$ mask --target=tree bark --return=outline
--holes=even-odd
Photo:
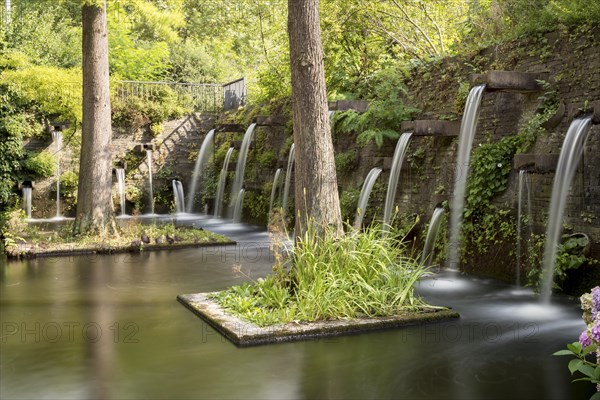
[[[106,15],[106,2],[104,1],[82,5],[83,63],[83,96],[82,143],[81,147],[77,210],[75,225],[76,233],[109,233],[115,231],[114,213],[111,192],[112,188],[111,119],[111,112],[109,86],[108,37]]]
[[[320,230],[328,226],[337,234],[342,234],[342,225],[333,148],[328,112],[319,16],[319,0],[288,0],[288,31],[289,37],[292,93],[293,124],[295,148],[295,173],[296,235],[302,235],[307,228],[307,220],[313,222],[315,228]]]

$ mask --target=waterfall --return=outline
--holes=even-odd
[[[32,214],[32,188],[30,187],[23,187],[22,189],[23,201],[23,206],[26,212],[27,217],[31,220]]]
[[[222,217],[222,209],[223,199],[225,188],[230,159],[232,154],[234,150],[234,147],[230,147],[227,152],[224,161],[220,174],[214,206],[214,216],[218,218],[218,217]]]
[[[62,135],[60,131],[56,131],[52,131],[53,141],[55,146],[56,162],[56,174],[55,172],[56,180],[56,218],[61,218],[60,199],[60,178],[61,174],[60,169],[60,154],[62,147]]]
[[[430,265],[434,255],[434,248],[444,214],[444,207],[436,207],[432,215],[429,226],[421,259],[421,264],[428,266]]]
[[[517,237],[516,270],[516,285],[519,286],[521,285],[520,279],[521,271],[522,235],[522,215],[523,193],[525,185],[526,174],[526,170],[519,170],[518,180],[517,209]]]
[[[268,216],[270,216],[273,209],[274,202],[277,190],[280,184],[280,179],[282,171],[282,168],[278,168],[280,169],[277,169],[274,176],[271,194],[270,200],[269,211]]]
[[[362,186],[358,202],[354,224],[354,227],[358,229],[362,226],[362,224],[365,212],[370,196],[373,187],[376,180],[382,171],[382,168],[372,168],[368,174]]]
[[[384,210],[383,228],[384,232],[388,231],[391,222],[398,182],[404,157],[412,136],[412,132],[406,132],[401,135],[396,146],[391,168]]]
[[[284,219],[287,212],[290,186],[291,178],[293,172],[294,160],[295,148],[295,144],[292,144],[290,148],[285,179],[282,204],[282,219]]]
[[[151,148],[146,150],[147,160],[148,173],[149,191],[149,198],[150,210],[150,214],[154,214],[154,205],[153,192],[153,188],[152,159],[152,152]]]
[[[206,135],[201,145],[196,161],[193,173],[191,178],[190,189],[188,195],[187,213],[192,213],[194,204],[197,187],[198,183],[203,179],[204,169],[213,151],[213,139],[215,131],[213,128]]]
[[[236,199],[234,211],[233,216],[233,223],[237,223],[241,222],[242,211],[243,207],[243,202],[245,191],[242,187],[240,190]]]
[[[562,146],[554,179],[550,204],[548,225],[546,231],[544,251],[541,299],[545,302],[549,302],[552,293],[553,277],[559,243],[560,243],[565,205],[570,186],[583,153],[584,145],[590,130],[592,116],[574,119],[570,125]]]
[[[120,202],[121,216],[126,216],[126,206],[125,183],[125,170],[122,168],[117,168],[115,171],[117,179],[118,186],[118,190]]]
[[[234,180],[231,190],[231,194],[230,205],[234,205],[237,204],[237,197],[241,190],[243,186],[247,155],[249,150],[250,144],[252,140],[255,127],[256,127],[256,123],[252,123],[247,129],[244,135],[238,158],[237,163]]]
[[[185,212],[185,207],[184,194],[182,182],[178,180],[174,179],[172,183],[176,213],[179,214]]]
[[[482,96],[485,89],[485,85],[479,85],[472,88],[469,93],[466,103],[459,134],[459,147],[456,165],[453,196],[451,200],[450,213],[450,219],[449,250],[448,264],[450,269],[457,269],[459,262],[459,244],[460,230],[464,211],[465,193],[472,145],[475,134],[480,105]]]

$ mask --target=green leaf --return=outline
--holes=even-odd
[[[591,400],[600,400],[600,392],[596,392],[590,399]]]
[[[579,382],[583,381],[592,382],[592,379],[587,377],[583,378],[580,378],[572,380],[572,382]]]
[[[592,366],[585,364],[583,364],[578,367],[578,370],[585,375],[591,378],[594,378],[595,372],[594,368]]]
[[[567,348],[577,355],[582,353],[582,347],[580,343],[578,342],[574,342],[570,344],[567,344]]]
[[[582,354],[584,357],[592,352],[596,351],[598,347],[598,345],[594,343],[594,344],[591,345],[584,348]]]
[[[574,354],[571,350],[561,350],[554,353],[552,354],[555,356],[571,355],[575,355]]]
[[[583,365],[583,361],[579,359],[574,359],[570,361],[568,365],[568,368],[572,375],[575,371],[579,370],[580,366]]]

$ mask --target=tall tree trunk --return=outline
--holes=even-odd
[[[342,226],[333,149],[328,113],[319,17],[319,0],[288,0],[288,29],[290,49],[293,119],[295,150],[295,173],[296,235],[300,235],[305,231],[307,218],[313,221],[317,230],[329,225],[338,234],[342,234]]]
[[[82,5],[83,59],[83,104],[82,137],[78,191],[77,214],[74,228],[78,234],[91,232],[103,234],[113,232],[115,228],[111,191],[112,187],[111,128],[111,114],[109,84],[108,41],[106,14],[106,1]]]

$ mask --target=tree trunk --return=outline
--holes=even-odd
[[[97,233],[101,234],[114,232],[115,228],[111,191],[112,187],[111,128],[111,114],[109,84],[108,41],[106,14],[106,2],[82,5],[83,59],[83,102],[82,139],[78,188],[77,214],[75,224],[75,233]]]
[[[295,148],[295,175],[296,235],[301,235],[305,232],[308,219],[313,222],[315,228],[320,230],[329,225],[337,235],[342,233],[342,225],[332,139],[328,113],[319,17],[319,0],[288,0],[288,32],[289,36],[292,91],[293,123]]]

